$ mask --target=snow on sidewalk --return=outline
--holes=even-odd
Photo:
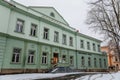
[[[120,71],[116,73],[111,73],[103,74],[89,75],[83,76],[79,78],[75,79],[76,80],[120,80]]]
[[[64,76],[72,74],[78,74],[81,72],[75,72],[73,73],[38,73],[24,74],[20,74],[6,75],[2,75],[0,76],[0,80],[30,80],[39,79],[52,78]]]

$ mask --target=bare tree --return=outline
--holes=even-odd
[[[116,49],[117,49],[117,53],[119,53],[119,61],[120,59],[120,47],[119,49],[120,43],[120,0],[93,0],[95,1],[91,1],[89,5],[90,5],[91,8],[88,13],[87,24],[89,24],[94,30],[99,31],[104,34],[106,39],[112,39],[110,40],[114,41]]]

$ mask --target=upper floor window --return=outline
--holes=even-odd
[[[59,34],[56,30],[54,33],[54,42],[59,42]]]
[[[90,50],[90,42],[87,42],[87,49]]]
[[[72,46],[73,46],[73,37],[69,37],[69,45]]]
[[[62,43],[66,45],[66,35],[64,33],[62,36]]]
[[[13,49],[12,62],[16,63],[20,62],[20,57],[21,49],[19,48],[15,48]]]
[[[96,51],[95,43],[93,43],[93,51]]]
[[[85,64],[85,59],[82,55],[81,60],[81,65],[84,66]]]
[[[21,33],[23,33],[24,21],[20,19],[17,19],[16,27],[15,31]]]
[[[30,63],[34,63],[34,59],[35,51],[30,50],[28,54],[28,61],[26,62]]]
[[[66,61],[66,55],[62,55],[62,62],[65,63]]]
[[[83,48],[84,48],[84,41],[82,40],[80,40],[80,47]]]
[[[30,35],[32,36],[36,36],[37,34],[37,25],[35,24],[31,24],[31,28]]]
[[[98,52],[100,52],[100,45],[98,45]]]
[[[45,39],[49,39],[49,29],[45,28],[44,29],[44,33],[43,38]]]
[[[74,61],[73,58],[74,60],[73,56],[70,56],[70,65],[73,65],[74,63]]]
[[[47,64],[47,53],[43,52],[42,57],[42,64]]]

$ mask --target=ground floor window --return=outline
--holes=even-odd
[[[48,53],[44,52],[42,54],[42,64],[47,64],[47,54]]]
[[[91,59],[92,58],[88,57],[88,66],[91,66]]]
[[[73,56],[70,56],[70,65],[74,65],[74,61],[73,58],[74,60]]]
[[[62,62],[65,63],[66,61],[66,55],[62,55]]]
[[[21,48],[15,48],[13,49],[12,62],[16,63],[20,62],[20,58]]]
[[[96,58],[94,58],[94,67],[97,67]]]
[[[100,69],[102,67],[102,63],[100,58],[99,61]]]
[[[28,54],[28,61],[26,62],[30,63],[34,63],[34,59],[35,51],[31,50],[30,50]]]
[[[81,65],[84,66],[85,64],[85,60],[83,56],[81,58]]]
[[[104,67],[107,67],[106,60],[105,58],[104,61]]]

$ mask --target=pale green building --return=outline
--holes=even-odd
[[[33,6],[27,7],[12,0],[9,2],[2,0],[0,0],[0,73],[10,73],[31,72],[40,72],[51,69],[52,68],[56,66],[69,66],[74,69],[78,70],[99,71],[103,71],[107,69],[107,55],[103,54],[100,50],[100,45],[101,41],[89,36],[80,33],[75,29],[69,26],[69,25],[59,13],[52,7],[37,7]]]

